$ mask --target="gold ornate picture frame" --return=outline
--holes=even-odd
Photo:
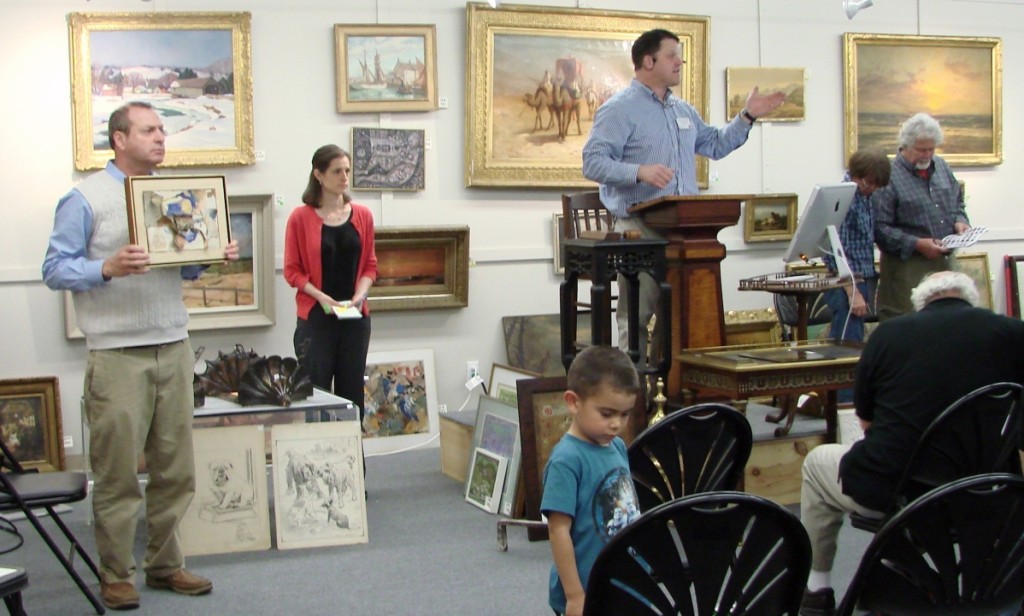
[[[504,4],[498,9],[472,2],[467,4],[467,45],[465,180],[466,187],[593,187],[582,175],[581,150],[588,136],[597,106],[611,95],[628,86],[634,74],[630,53],[631,45],[641,33],[659,27],[680,36],[684,61],[682,81],[675,93],[708,119],[708,17],[664,14],[588,10]],[[551,95],[569,96],[568,107],[579,109],[556,127],[548,106],[537,102],[547,78],[551,79]],[[697,156],[697,177],[700,188],[708,187],[708,161]],[[565,95],[555,82],[570,72],[580,79],[577,88],[565,88]]]
[[[432,111],[438,109],[435,25],[362,25],[334,24],[335,37],[337,108],[338,113]]]
[[[974,282],[979,294],[979,307],[993,310],[993,303],[990,272],[988,264],[988,253],[961,253],[957,252],[955,261],[956,269],[968,275]]]
[[[797,202],[799,197],[795,194],[776,194],[758,195],[745,201],[744,210],[744,240],[748,243],[790,240],[795,232],[797,221]]]
[[[455,308],[468,306],[469,226],[447,227],[378,227],[375,232],[378,277],[369,294],[369,303],[371,311],[394,311],[439,308]]]
[[[107,137],[107,120],[114,109],[133,100],[151,103],[165,124],[167,152],[162,167],[180,167],[254,164],[255,156],[253,131],[250,12],[141,12],[133,13],[69,13],[73,138],[76,170],[101,169],[112,156]]]
[[[0,380],[0,432],[5,443],[24,468],[45,471],[59,471],[65,468],[59,386],[57,377],[50,376]]]
[[[805,95],[805,68],[769,67],[726,67],[726,118],[731,121],[745,106],[747,98],[756,85],[761,95],[776,92],[782,92],[787,96],[782,105],[764,116],[757,118],[757,122],[794,122],[806,120]]]
[[[844,37],[845,160],[861,147],[879,148],[892,154],[896,152],[900,124],[916,112],[926,112],[938,119],[944,128],[945,138],[937,153],[952,166],[979,166],[1000,164],[1002,160],[1002,66],[1001,38],[884,35],[845,33]]]

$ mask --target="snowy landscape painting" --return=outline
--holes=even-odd
[[[107,122],[111,112],[127,102],[142,101],[151,104],[162,119],[167,134],[165,167],[207,165],[246,164],[253,163],[252,104],[248,13],[74,14],[69,15],[72,40],[72,84],[76,167],[82,169],[101,168],[110,156]]]

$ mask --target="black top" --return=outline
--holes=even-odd
[[[321,248],[323,292],[338,301],[348,301],[354,296],[359,259],[361,252],[361,239],[350,220],[339,226],[322,225]]]
[[[840,471],[843,492],[865,507],[881,510],[891,501],[893,490],[920,436],[935,417],[959,398],[982,386],[1001,381],[1024,383],[1024,321],[1001,316],[956,298],[945,298],[931,302],[920,312],[900,316],[881,323],[871,335],[858,363],[855,384],[855,406],[858,417],[873,422],[865,435],[841,460]]]

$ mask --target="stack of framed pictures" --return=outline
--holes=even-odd
[[[513,404],[488,396],[480,396],[465,488],[466,501],[490,512],[510,516],[514,514],[522,457],[519,431],[518,408]]]

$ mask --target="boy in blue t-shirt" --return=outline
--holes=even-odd
[[[544,487],[541,510],[547,516],[551,547],[554,560],[549,583],[549,604],[558,615],[580,616],[583,610],[586,582],[597,555],[609,538],[640,515],[637,498],[630,474],[625,444],[618,434],[625,426],[639,391],[639,379],[635,368],[627,355],[614,347],[589,347],[578,354],[569,369],[564,397],[573,419],[569,429],[553,450],[544,472]]]

